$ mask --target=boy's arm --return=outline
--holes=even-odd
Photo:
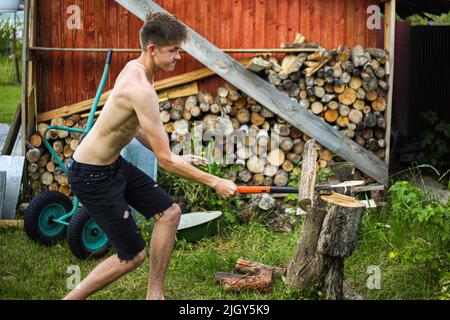
[[[141,126],[135,136],[135,137],[140,143],[150,150],[153,151],[149,142],[145,135],[144,131],[143,130]]]
[[[157,158],[160,167],[168,171],[191,180],[207,185],[215,189],[217,193],[223,196],[232,196],[236,191],[236,186],[232,181],[220,178],[200,170],[191,165],[185,161],[180,156],[173,154],[170,148],[168,138],[160,119],[159,114],[159,105],[157,95],[155,91],[151,89],[145,88],[145,90],[138,90],[139,94],[133,95],[132,102],[143,132]]]

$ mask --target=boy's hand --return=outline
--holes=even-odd
[[[219,178],[218,177],[215,186],[213,187],[218,194],[223,197],[227,197],[235,195],[237,192],[237,187],[233,181],[225,179]]]
[[[187,154],[188,155],[184,155],[180,156],[184,161],[193,165],[202,165],[206,166],[208,165],[208,161],[207,159],[197,155]]]

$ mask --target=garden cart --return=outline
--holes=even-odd
[[[57,191],[45,191],[32,200],[25,212],[24,221],[24,228],[27,235],[30,239],[48,246],[53,244],[57,241],[63,239],[67,236],[68,245],[73,254],[80,259],[91,257],[98,258],[103,256],[109,251],[110,245],[109,241],[106,235],[90,216],[86,209],[80,206],[79,200],[75,196],[73,203],[69,197]],[[92,105],[85,129],[80,129],[63,126],[49,126],[44,134],[43,141],[45,146],[58,164],[64,171],[67,175],[67,168],[57,155],[55,151],[46,138],[46,134],[48,130],[64,130],[81,134],[81,139],[89,132],[93,125],[94,121],[94,117],[107,76],[112,55],[112,50],[108,50],[105,64],[101,80]]]

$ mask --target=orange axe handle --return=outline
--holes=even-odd
[[[241,194],[265,193],[298,193],[298,188],[292,187],[287,187],[267,186],[237,186],[237,191]]]

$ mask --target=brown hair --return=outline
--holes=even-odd
[[[157,13],[150,12],[147,16],[143,26],[140,30],[140,41],[142,49],[146,51],[147,44],[152,43],[158,46],[164,46],[176,44],[184,42],[187,37],[187,31],[185,25],[180,22],[175,16],[170,14],[157,12]]]

